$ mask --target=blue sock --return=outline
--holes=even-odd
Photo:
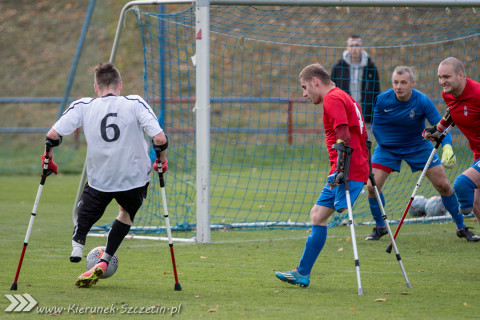
[[[305,244],[305,248],[298,267],[298,271],[300,275],[309,275],[314,264],[324,245],[326,241],[327,235],[327,226],[313,225],[312,228],[311,234],[309,235]]]
[[[454,192],[452,195],[447,197],[443,196],[441,196],[443,204],[447,210],[448,210],[451,215],[457,226],[457,229],[460,229],[465,228],[464,219],[462,214],[460,214],[459,209],[458,201],[456,196]]]
[[[460,174],[456,179],[454,183],[454,187],[455,193],[459,203],[460,209],[459,209],[462,214],[467,214],[471,213],[473,209],[474,195],[476,187],[475,183],[469,178],[463,174]]]
[[[382,217],[382,213],[376,197],[374,198],[369,198],[368,196],[368,200],[370,207],[371,212],[374,219],[377,227],[386,227],[385,222]],[[385,208],[385,202],[384,198],[383,193],[380,193],[380,197],[383,205]]]

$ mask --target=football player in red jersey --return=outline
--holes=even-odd
[[[480,222],[480,192],[478,188],[480,184],[480,83],[466,77],[465,69],[461,61],[454,57],[449,57],[440,63],[438,69],[438,77],[443,90],[443,97],[448,108],[447,112],[439,123],[435,126],[431,128],[427,128],[423,134],[424,137],[432,140],[439,136],[444,130],[452,124],[456,125],[460,131],[464,134],[468,141],[474,157],[472,166],[466,170],[456,178],[454,185],[454,189],[458,199],[460,207],[460,211],[464,214],[468,214],[472,211]]]
[[[291,271],[276,273],[277,278],[286,282],[304,287],[308,287],[310,280],[310,272],[326,241],[327,235],[327,219],[336,211],[341,212],[347,209],[346,189],[341,177],[343,176],[342,164],[338,155],[343,153],[337,146],[352,148],[351,160],[348,172],[349,192],[352,204],[356,200],[369,176],[369,169],[368,150],[366,145],[367,135],[361,111],[356,101],[344,91],[336,87],[325,68],[319,64],[313,64],[304,68],[299,77],[304,96],[317,105],[323,102],[323,123],[325,131],[327,149],[329,154],[330,169],[328,180],[316,202],[310,212],[312,227],[311,233],[307,239],[302,257],[297,268]]]

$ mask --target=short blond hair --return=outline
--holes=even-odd
[[[316,78],[320,80],[323,84],[327,85],[331,83],[332,83],[330,75],[326,69],[325,68],[325,67],[318,63],[317,63],[306,66],[300,73],[298,77],[302,80],[306,81],[310,81],[314,78]]]

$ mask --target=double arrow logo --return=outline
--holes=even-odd
[[[5,312],[28,312],[32,310],[37,304],[37,302],[33,297],[28,294],[16,294],[14,295],[6,294],[5,297],[10,300],[11,304],[5,309]]]

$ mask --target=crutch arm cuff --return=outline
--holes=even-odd
[[[62,143],[63,137],[61,136],[60,135],[58,139],[52,139],[47,136],[46,139],[45,144],[46,142],[46,146],[51,147],[56,147],[60,145]]]
[[[168,139],[167,135],[165,135],[166,141],[164,144],[160,145],[156,145],[152,138],[152,145],[158,159],[159,156],[160,158],[160,153],[168,148]]]

